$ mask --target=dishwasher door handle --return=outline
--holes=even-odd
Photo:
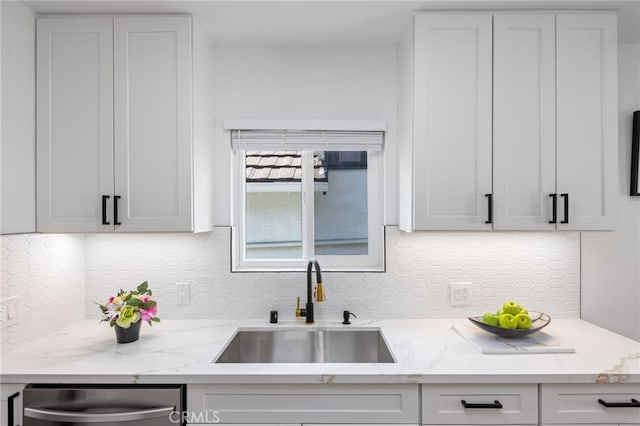
[[[63,422],[96,423],[119,422],[125,422],[150,419],[159,417],[168,416],[175,411],[175,407],[165,407],[145,409],[134,411],[111,413],[87,413],[70,411],[52,410],[48,409],[24,408],[24,416],[37,419],[50,421]]]

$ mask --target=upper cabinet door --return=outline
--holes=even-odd
[[[103,225],[103,221],[113,223],[110,215],[102,217],[102,196],[110,196],[113,191],[113,103],[112,18],[102,19],[38,19],[37,27],[37,231],[42,232],[93,232],[110,230],[113,225]],[[110,197],[105,206],[110,211]]]
[[[559,222],[558,229],[595,230],[614,229],[618,189],[617,184],[617,41],[616,18],[614,14],[594,13],[562,15],[557,16],[557,185],[559,199]]]
[[[114,18],[114,91],[115,113],[115,195],[120,197],[118,201],[118,221],[122,224],[115,227],[116,231],[192,231],[192,170],[191,119],[192,111],[191,92],[191,22],[189,17]]]
[[[481,14],[439,14],[419,15],[415,16],[414,75],[414,201],[414,230],[457,229],[461,230],[492,229],[488,223],[488,200],[484,195],[492,192],[491,179],[492,167],[491,163],[492,79],[492,15]]]
[[[494,16],[494,83],[493,174],[495,221],[494,229],[513,230],[555,230],[555,224],[549,223],[552,218],[552,199],[549,195],[556,192],[555,115],[555,16],[547,14],[532,15],[499,14]]]

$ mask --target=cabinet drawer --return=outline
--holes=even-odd
[[[267,384],[263,385],[188,385],[188,410],[194,412],[218,411],[219,423],[333,423],[418,424],[419,402],[417,385],[378,385],[374,386],[358,385],[294,385]]]
[[[598,401],[600,400],[607,403],[630,403],[632,398],[640,402],[640,384],[577,384],[573,385],[565,384],[555,385],[541,385],[541,403],[542,423],[612,423],[635,424],[640,423],[640,407],[606,407]]]
[[[431,425],[438,424],[490,424],[494,425],[515,424],[538,424],[538,410],[537,385],[500,385],[467,384],[463,385],[422,385],[422,423]],[[497,406],[494,408],[481,408],[474,404]],[[464,407],[462,401],[473,406]]]

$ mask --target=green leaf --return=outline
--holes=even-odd
[[[137,289],[138,293],[142,294],[146,294],[146,293],[148,290],[148,282],[146,281],[138,285]]]
[[[139,308],[142,306],[142,302],[138,299],[134,298],[132,298],[127,304],[135,308]]]

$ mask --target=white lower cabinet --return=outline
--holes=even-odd
[[[541,385],[541,421],[542,425],[591,424],[636,425],[640,424],[640,394],[640,384],[631,384],[617,383],[615,384],[555,384]]]
[[[348,423],[338,424],[314,424],[310,423],[298,424],[275,424],[271,423],[265,424],[241,423],[234,423],[232,424],[228,424],[230,426],[307,426],[350,426],[353,425]],[[357,423],[358,426],[400,426],[402,425],[390,424],[361,423]],[[209,425],[212,423],[186,423],[192,426],[202,426]],[[220,426],[227,426],[227,424],[222,423],[216,423]],[[405,424],[401,426],[406,426]]]
[[[213,385],[188,385],[187,396],[188,425],[216,424],[239,426],[345,426],[354,424],[378,426],[423,425],[533,425],[556,426],[567,425],[640,426],[640,384],[535,384],[422,384],[419,397],[419,386],[410,384],[381,384],[377,385],[343,384],[312,384],[300,385],[278,384]]]
[[[536,384],[445,384],[435,384],[433,385],[422,385],[422,425],[431,425],[464,424],[471,425],[507,425],[538,424],[538,393]]]
[[[0,387],[0,425],[17,426],[22,424],[22,391],[26,384],[7,384],[3,383]]]
[[[393,384],[383,385],[317,384],[299,385],[277,384],[261,384],[257,385],[188,385],[187,402],[188,411],[196,415],[209,413],[209,417],[216,417],[220,424],[249,424],[253,425],[266,424],[297,425],[304,424],[327,425],[365,424],[388,425],[417,425],[419,412],[418,385]],[[207,422],[214,423],[215,419]]]

